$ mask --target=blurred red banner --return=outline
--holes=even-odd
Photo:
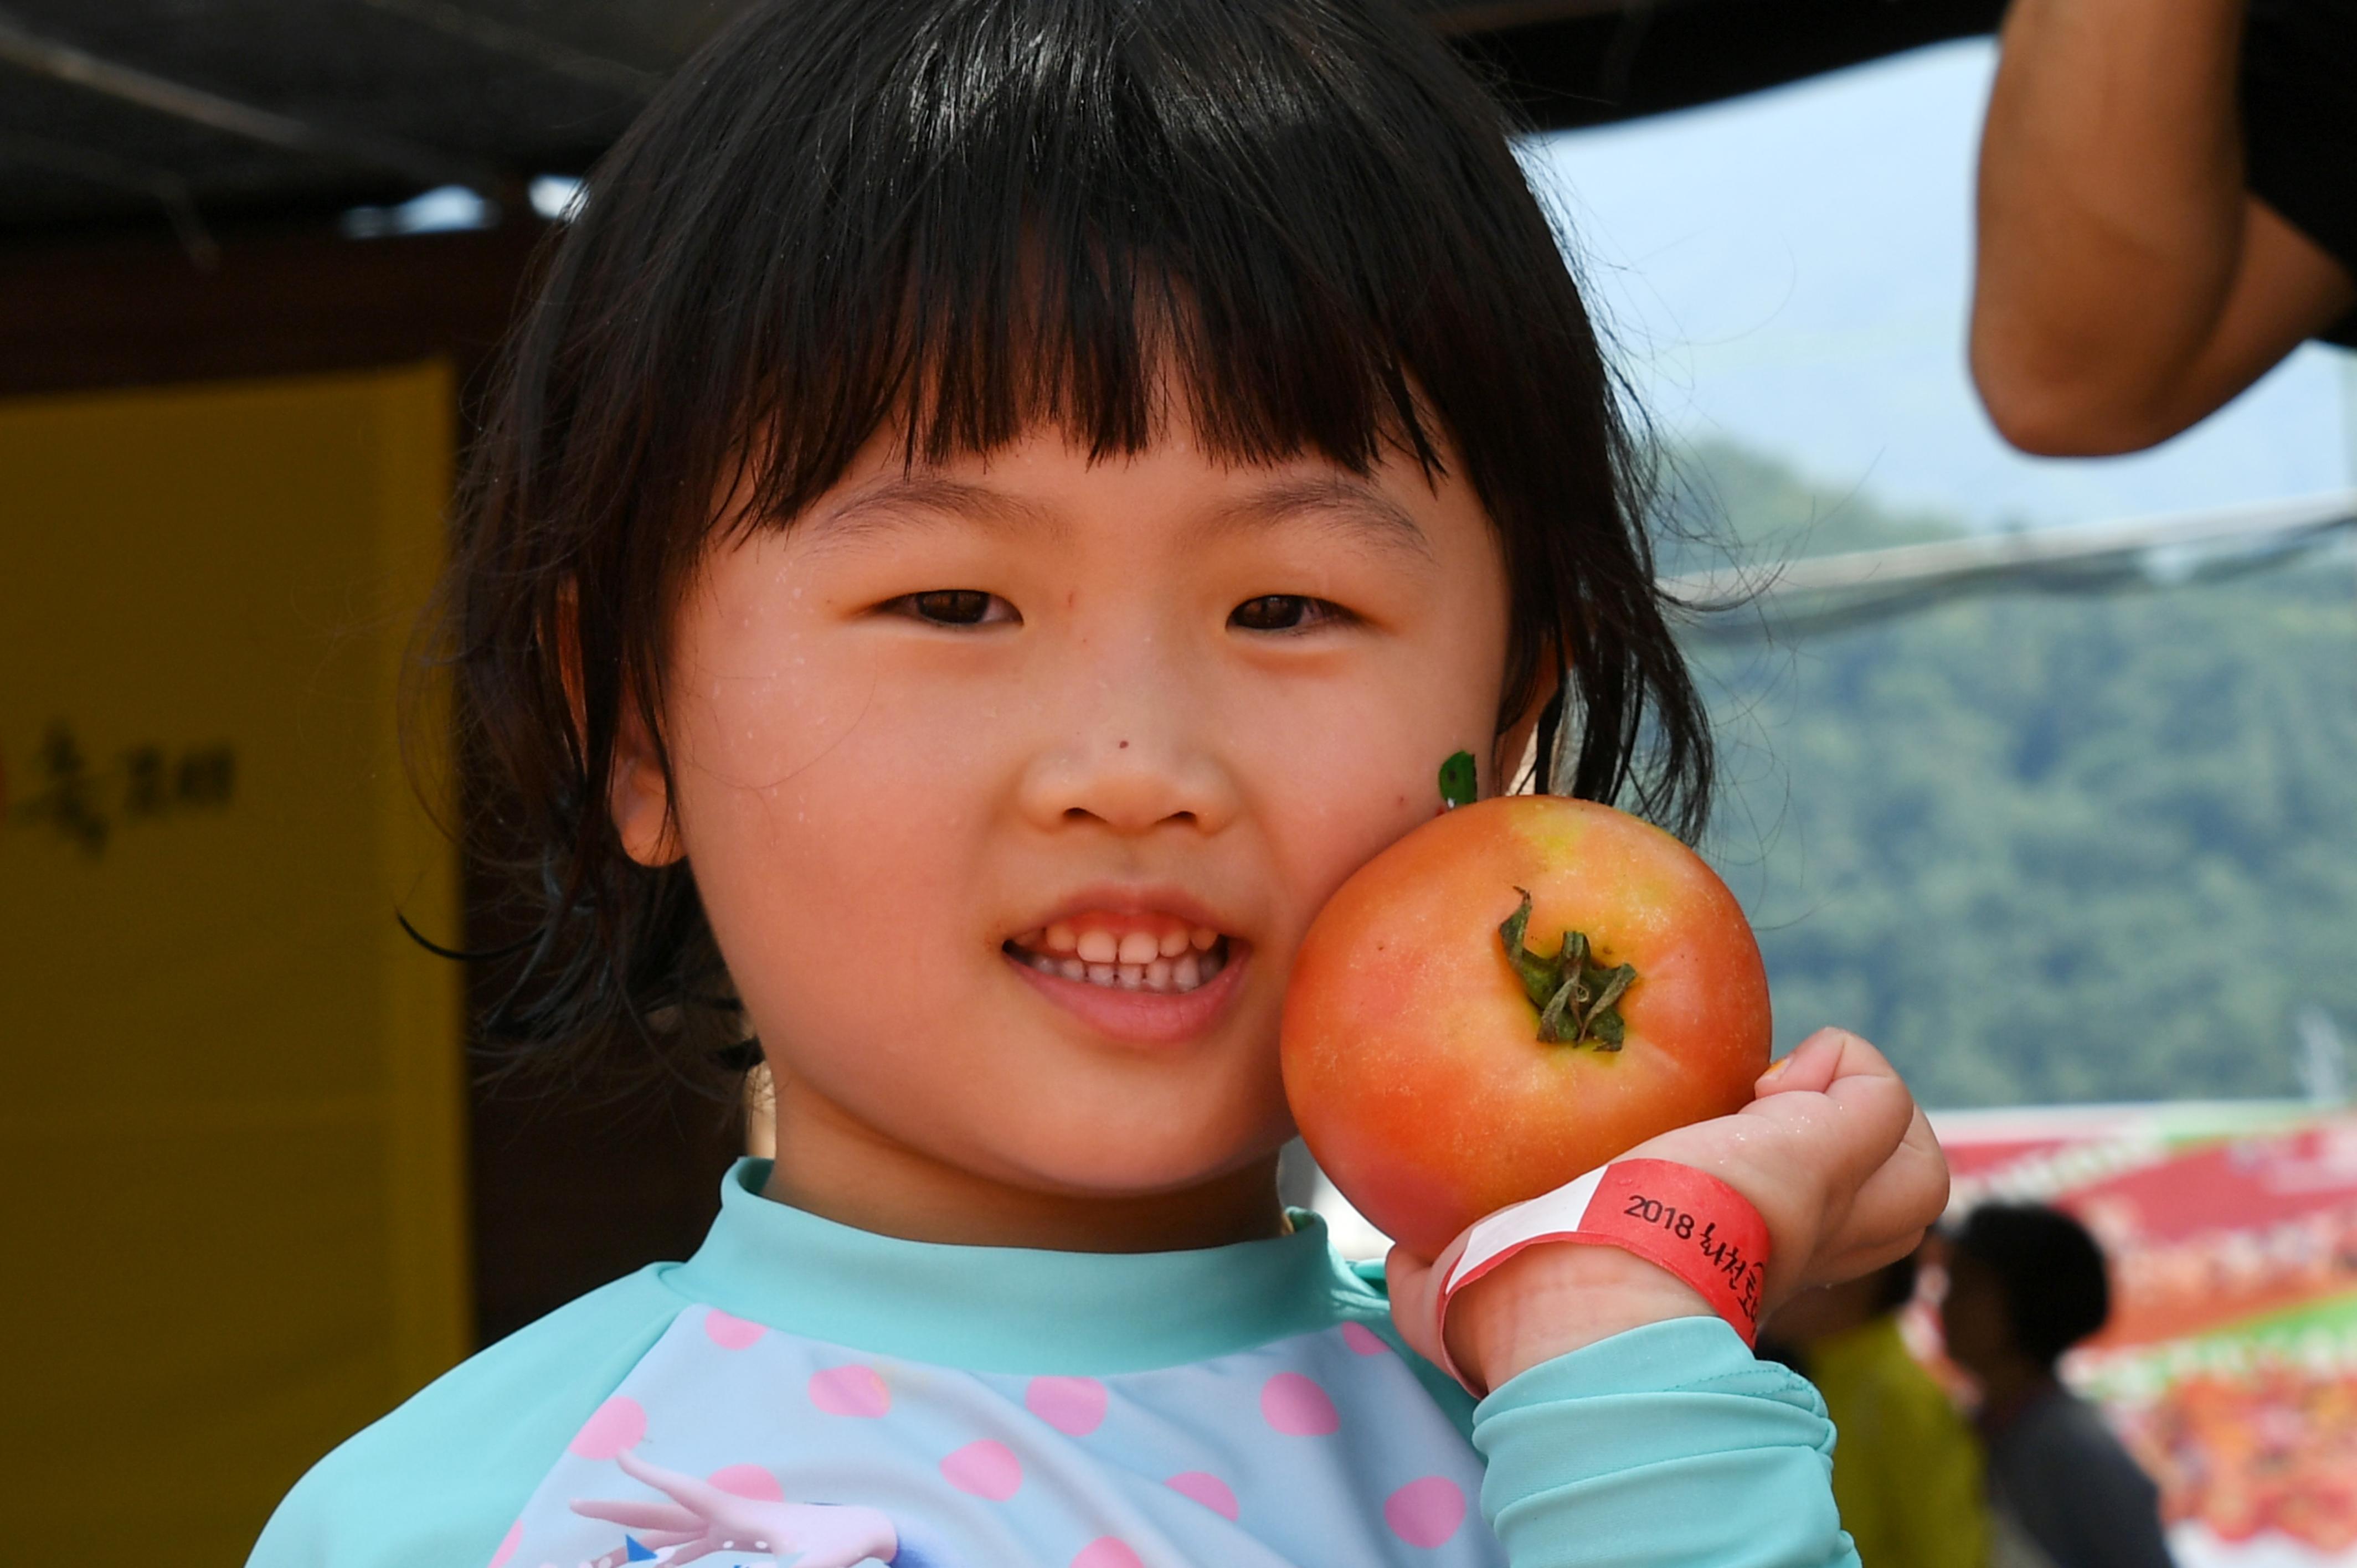
[[[1932,1118],[1954,1174],[1957,1208],[1996,1198],[2051,1202],[2078,1215],[2101,1240],[2112,1264],[2115,1314],[2104,1332],[2065,1359],[2064,1373],[2075,1389],[2102,1404],[2162,1488],[2173,1550],[2185,1568],[2357,1568],[2357,1113],[2272,1102],[2037,1109],[1947,1113]]]

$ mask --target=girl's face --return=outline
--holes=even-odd
[[[1278,1016],[1297,944],[1328,895],[1363,861],[1437,811],[1437,767],[1458,748],[1480,757],[1489,788],[1528,729],[1491,744],[1505,655],[1508,587],[1491,526],[1467,484],[1395,458],[1365,478],[1316,456],[1243,468],[1212,461],[1182,429],[1141,456],[1095,462],[1045,428],[995,454],[909,471],[887,435],[805,516],[712,553],[675,618],[666,726],[673,760],[675,829],[665,832],[663,782],[641,752],[622,757],[613,807],[630,852],[649,863],[683,853],[777,1082],[780,1197],[871,1228],[939,1238],[1025,1240],[987,1217],[1183,1195],[1264,1171],[1290,1128],[1276,1061]]]

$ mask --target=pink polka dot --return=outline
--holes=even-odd
[[[721,1348],[731,1351],[743,1350],[757,1343],[768,1331],[765,1326],[739,1318],[716,1309],[709,1309],[704,1318],[704,1329],[708,1338]]]
[[[1321,1435],[1335,1433],[1340,1427],[1339,1413],[1324,1389],[1304,1374],[1290,1371],[1275,1374],[1264,1386],[1261,1395],[1261,1411],[1269,1426],[1280,1433],[1292,1435]]]
[[[881,1376],[869,1365],[854,1363],[820,1370],[809,1380],[808,1393],[813,1404],[824,1412],[849,1417],[876,1418],[885,1415],[890,1408],[890,1393]]]
[[[1468,1511],[1466,1496],[1457,1484],[1443,1477],[1430,1476],[1409,1482],[1391,1494],[1383,1507],[1385,1522],[1396,1536],[1411,1546],[1435,1549],[1447,1541],[1457,1532]]]
[[[730,1495],[758,1501],[784,1502],[784,1489],[775,1475],[763,1466],[747,1463],[724,1466],[707,1477],[710,1485]]]
[[[594,1460],[608,1460],[637,1445],[646,1434],[646,1413],[640,1405],[630,1397],[616,1395],[601,1405],[572,1439],[568,1448],[575,1455]]]
[[[1134,1550],[1115,1537],[1100,1537],[1087,1545],[1071,1560],[1071,1568],[1144,1568],[1143,1563]]]
[[[1031,1412],[1054,1428],[1071,1436],[1087,1435],[1102,1423],[1108,1407],[1108,1395],[1104,1385],[1093,1379],[1082,1377],[1044,1376],[1034,1378],[1028,1386],[1024,1402]]]
[[[990,1440],[980,1440],[963,1446],[942,1460],[939,1467],[946,1481],[961,1491],[995,1501],[1006,1501],[1015,1495],[1022,1484],[1022,1466],[1017,1455],[1004,1444]]]
[[[1340,1328],[1341,1337],[1352,1351],[1362,1356],[1373,1356],[1384,1354],[1389,1348],[1379,1336],[1361,1322],[1346,1322]]]
[[[1169,1487],[1213,1510],[1232,1521],[1238,1519],[1240,1510],[1236,1497],[1229,1486],[1218,1477],[1206,1472],[1191,1471],[1173,1476],[1166,1483]]]
[[[491,1559],[488,1568],[501,1568],[512,1556],[519,1546],[522,1535],[522,1522],[520,1519],[511,1524]]]

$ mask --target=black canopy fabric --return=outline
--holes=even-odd
[[[209,223],[321,213],[459,184],[502,201],[521,201],[531,177],[586,169],[675,65],[745,0],[0,0],[0,238],[168,221],[193,234]],[[1995,26],[2002,0],[1415,0],[1432,20],[1540,128],[1593,124],[1709,102]]]

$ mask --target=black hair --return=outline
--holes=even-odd
[[[2061,1210],[2041,1205],[1992,1203],[1973,1209],[1952,1238],[1953,1253],[1986,1267],[1996,1280],[2015,1348],[2043,1366],[2051,1367],[2065,1350],[2101,1329],[2110,1315],[2110,1294],[2104,1258],[2097,1242],[2080,1221]]]
[[[662,748],[667,622],[685,575],[719,527],[716,498],[741,485],[748,527],[789,525],[879,429],[903,430],[912,461],[991,449],[1051,420],[1099,456],[1137,452],[1180,413],[1213,455],[1243,462],[1314,452],[1359,471],[1398,451],[1436,473],[1456,461],[1498,527],[1512,587],[1501,733],[1544,695],[1537,785],[1633,808],[1693,838],[1701,832],[1713,769],[1705,714],[1673,638],[1641,517],[1646,465],[1556,234],[1523,177],[1501,112],[1430,30],[1391,0],[770,0],[738,17],[683,68],[596,169],[507,359],[461,498],[458,548],[445,596],[463,736],[500,800],[479,854],[507,848],[533,936],[486,1030],[520,1048],[636,1040],[677,1061],[748,1060],[688,866],[645,869],[624,855],[605,808],[617,736],[630,714]]]

